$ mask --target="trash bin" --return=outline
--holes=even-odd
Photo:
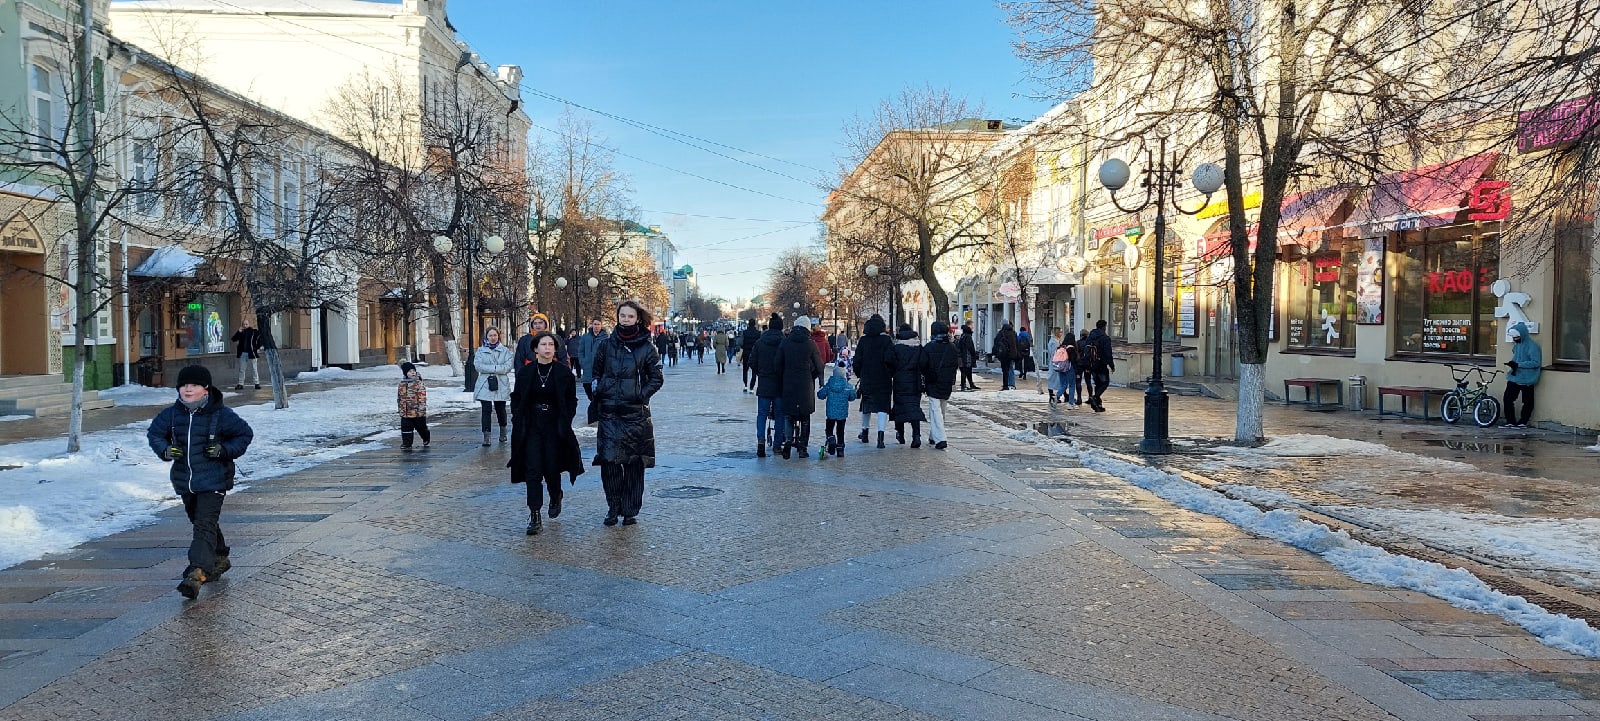
[[[1181,377],[1185,374],[1183,373],[1184,365],[1184,357],[1180,354],[1173,354],[1170,360],[1171,364],[1170,373],[1170,377]]]
[[[1364,411],[1364,406],[1365,390],[1368,377],[1360,375],[1356,375],[1348,378],[1349,387],[1347,397],[1347,403],[1350,409],[1356,411]]]

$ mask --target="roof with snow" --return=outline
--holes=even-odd
[[[121,10],[148,10],[190,12],[207,12],[219,14],[247,14],[270,13],[308,15],[328,15],[391,16],[403,14],[401,0],[114,0],[111,6]]]
[[[179,246],[166,246],[157,249],[142,263],[129,272],[129,276],[152,278],[194,278],[198,267],[204,263],[203,259],[189,253]]]

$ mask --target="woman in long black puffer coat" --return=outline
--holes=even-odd
[[[595,353],[589,421],[599,423],[596,452],[592,465],[600,466],[608,508],[605,525],[614,526],[621,515],[623,525],[633,525],[642,504],[644,470],[655,465],[655,446],[649,404],[651,398],[664,384],[658,353],[650,341],[651,315],[637,301],[627,300],[618,306],[616,330],[600,344]]]
[[[891,409],[893,386],[894,356],[892,339],[886,334],[886,322],[879,314],[873,314],[864,325],[864,334],[858,343],[852,363],[856,373],[860,378],[859,394],[862,419],[862,430],[858,437],[861,443],[868,443],[872,415],[877,414],[877,448],[883,448],[888,413]]]
[[[585,472],[582,456],[572,425],[577,410],[576,377],[572,370],[559,361],[563,353],[556,337],[547,331],[539,331],[529,343],[530,362],[517,368],[515,390],[512,395],[515,421],[512,431],[512,451],[508,464],[512,483],[526,483],[527,503],[530,513],[526,535],[537,535],[542,529],[541,511],[547,489],[549,497],[548,517],[555,519],[561,512],[563,492],[560,482],[563,471],[573,479]]]
[[[891,417],[895,425],[897,443],[905,444],[905,424],[910,422],[912,429],[912,448],[921,448],[921,422],[927,419],[922,408],[925,372],[927,361],[917,333],[908,324],[902,324],[896,334],[893,349],[895,359],[893,379],[893,397]]]
[[[810,333],[810,320],[803,316],[796,320],[793,328],[781,343],[782,365],[781,399],[786,421],[793,430],[790,440],[790,447],[797,451],[803,461],[808,455],[811,416],[815,409],[817,382],[823,377],[823,365],[819,351]],[[789,448],[779,450],[784,459],[790,457]]]

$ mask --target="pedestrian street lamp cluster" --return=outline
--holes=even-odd
[[[827,287],[822,287],[817,291],[823,300],[831,303],[831,309],[835,327],[835,333],[843,335],[846,331],[838,309],[839,303],[842,299],[846,304],[846,312],[849,312],[848,303],[857,295],[854,290],[848,287],[831,290]]]
[[[1144,435],[1139,444],[1140,450],[1146,453],[1170,453],[1169,420],[1169,400],[1162,378],[1163,343],[1165,299],[1164,252],[1166,207],[1170,198],[1174,210],[1185,215],[1196,215],[1207,206],[1224,181],[1224,170],[1215,164],[1203,163],[1194,169],[1191,180],[1194,189],[1205,195],[1205,201],[1192,211],[1182,208],[1175,199],[1181,173],[1175,152],[1169,159],[1167,152],[1167,139],[1162,137],[1154,154],[1145,147],[1146,161],[1141,184],[1145,189],[1145,198],[1134,206],[1125,206],[1117,200],[1116,193],[1128,184],[1131,173],[1128,163],[1116,158],[1105,161],[1098,170],[1099,181],[1109,191],[1113,204],[1122,212],[1137,213],[1152,206],[1155,210],[1153,251],[1155,283],[1153,368],[1145,393]]]
[[[581,315],[581,286],[575,283],[571,283],[574,293],[574,313],[571,328],[582,329],[586,326]],[[569,280],[563,276],[555,279],[554,283],[558,290],[563,290],[569,286]],[[584,283],[592,291],[598,288],[599,280],[591,275]],[[578,274],[575,269],[574,274]]]
[[[432,241],[433,249],[441,256],[448,257],[454,252],[458,253],[465,267],[466,278],[465,299],[465,330],[471,336],[465,366],[465,391],[474,391],[477,375],[473,362],[475,351],[484,331],[480,326],[483,314],[476,312],[476,301],[474,297],[477,285],[477,280],[474,269],[474,262],[486,264],[505,250],[505,241],[496,234],[481,239],[476,234],[468,230],[460,247],[447,235],[436,235]]]

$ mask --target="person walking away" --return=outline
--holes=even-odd
[[[473,363],[478,375],[474,388],[474,397],[481,405],[481,427],[484,447],[491,445],[491,409],[498,420],[499,430],[499,442],[507,442],[507,403],[510,398],[510,381],[514,368],[514,352],[500,343],[501,337],[498,328],[491,327],[485,331],[483,345],[479,347],[473,357]]]
[[[947,403],[953,392],[960,363],[959,354],[950,336],[948,324],[943,321],[934,321],[930,327],[932,338],[923,348],[924,368],[924,385],[928,399],[929,440],[935,449],[942,450],[947,449],[947,441],[944,429],[944,421]]]
[[[892,339],[887,335],[885,320],[878,314],[873,314],[864,325],[864,334],[858,342],[853,361],[854,369],[860,380],[858,390],[862,429],[858,437],[861,443],[868,443],[872,417],[877,416],[877,448],[885,448],[884,437],[893,394],[893,375],[895,358]]]
[[[745,387],[744,392],[749,393],[754,393],[756,382],[754,359],[755,346],[762,334],[753,318],[747,323],[740,340],[740,349],[742,372],[742,380]]]
[[[740,336],[731,328],[725,331],[726,339],[726,358],[725,362],[729,364],[733,363],[736,355],[740,349]]]
[[[1084,343],[1089,334],[1089,329],[1080,329],[1074,345],[1074,359],[1073,373],[1074,391],[1077,395],[1078,402],[1071,407],[1076,408],[1088,398],[1084,388],[1087,383],[1092,390],[1092,382],[1090,378],[1090,373],[1085,364],[1082,354]]]
[[[717,368],[716,373],[720,375],[726,372],[726,368],[730,337],[729,335],[721,332],[712,333],[713,355]]]
[[[896,334],[893,349],[895,360],[894,364],[891,418],[894,422],[897,442],[905,445],[905,424],[910,423],[912,430],[912,448],[921,448],[921,424],[926,418],[922,406],[922,395],[926,369],[926,361],[918,334],[907,324],[901,324]]]
[[[1103,393],[1110,383],[1110,372],[1114,370],[1110,337],[1105,331],[1107,322],[1101,318],[1080,346],[1080,358],[1088,374],[1090,390],[1088,403],[1096,413],[1105,411],[1102,401]]]
[[[652,341],[658,353],[662,358],[666,358],[668,353],[668,340],[671,334],[667,331],[663,330],[654,334]]]
[[[1502,427],[1513,428],[1527,428],[1535,407],[1534,388],[1540,378],[1542,367],[1542,350],[1529,336],[1526,323],[1518,322],[1509,330],[1513,340],[1512,359],[1505,364],[1511,369],[1507,377],[1506,390],[1503,399],[1505,422]],[[1520,415],[1516,413],[1514,404],[1519,395],[1523,401]]]
[[[961,391],[975,391],[978,387],[973,378],[973,370],[979,357],[975,342],[974,332],[970,324],[961,325],[961,334],[955,341],[960,373]]]
[[[788,437],[788,427],[782,399],[783,360],[782,349],[783,335],[782,331],[783,323],[781,316],[775,313],[770,316],[766,329],[755,344],[751,361],[754,367],[752,372],[756,379],[755,391],[758,406],[757,417],[758,457],[766,457],[769,441],[774,454],[786,452]],[[770,418],[774,429],[769,435],[767,423]]]
[[[1020,380],[1026,381],[1028,372],[1037,370],[1032,356],[1033,346],[1033,340],[1028,328],[1024,326],[1019,331],[1017,337],[1018,349],[1020,356],[1018,364],[1020,371]]]
[[[825,450],[827,454],[842,457],[844,453],[846,426],[848,422],[850,410],[848,405],[857,398],[854,388],[847,378],[845,367],[831,364],[829,378],[817,393],[817,398],[825,400]]]
[[[593,383],[590,398],[591,420],[598,423],[596,450],[592,465],[599,465],[608,508],[605,525],[615,525],[620,515],[623,525],[634,525],[642,504],[645,470],[655,465],[655,444],[649,402],[664,384],[660,359],[649,341],[650,314],[636,300],[626,300],[616,308],[617,324],[612,334],[601,341],[594,355]]]
[[[176,382],[178,399],[158,413],[147,429],[147,442],[158,457],[170,463],[169,479],[175,492],[182,500],[186,514],[192,525],[192,538],[188,553],[188,564],[176,589],[187,599],[195,599],[202,584],[219,577],[231,567],[230,552],[220,525],[220,515],[226,493],[233,488],[236,474],[235,460],[244,455],[253,439],[252,427],[224,404],[221,391],[213,386],[210,371],[203,366],[192,365],[180,369]]]
[[[1049,395],[1049,402],[1053,405],[1065,396],[1064,381],[1066,374],[1065,348],[1067,344],[1063,342],[1063,336],[1061,327],[1055,327],[1046,342],[1044,355],[1045,361],[1045,367],[1042,372],[1046,379],[1046,391]],[[1057,355],[1061,356],[1059,364]]]
[[[1020,356],[1018,337],[1011,323],[1005,322],[995,337],[992,348],[993,355],[999,360],[1002,370],[1002,391],[1015,389],[1015,377],[1016,363]]]
[[[664,333],[666,340],[667,349],[666,354],[666,360],[671,366],[675,367],[678,360],[678,334],[669,331]]]
[[[235,390],[242,390],[248,378],[256,390],[260,390],[258,360],[259,352],[263,345],[263,339],[260,331],[252,327],[251,322],[245,319],[231,339],[235,346],[235,352],[238,365],[238,373]]]
[[[1063,341],[1052,354],[1051,363],[1052,370],[1059,375],[1058,392],[1061,401],[1066,403],[1069,409],[1077,409],[1081,401],[1080,361],[1078,344],[1073,340],[1070,328],[1065,335]]]
[[[559,362],[559,340],[547,331],[533,337],[534,363],[518,367],[515,375],[517,392],[511,456],[508,465],[512,483],[526,483],[526,501],[530,516],[525,535],[537,535],[542,529],[541,511],[547,490],[549,498],[548,515],[553,520],[561,514],[564,493],[560,484],[562,472],[567,473],[572,482],[585,471],[581,453],[572,424],[577,408],[577,381],[574,372]]]
[[[827,335],[819,328],[813,326],[810,334],[810,338],[817,347],[821,359],[824,365],[830,364],[835,361],[835,355]]]
[[[580,382],[587,388],[592,382],[590,370],[596,350],[606,336],[602,329],[602,322],[598,317],[590,320],[588,330],[579,336],[574,343],[578,365],[574,367]]]
[[[815,389],[820,387],[824,369],[820,354],[811,338],[810,318],[802,315],[796,319],[793,329],[785,338],[782,347],[782,403],[788,426],[792,429],[789,439],[789,447],[797,451],[802,460],[808,456],[811,416],[815,409]],[[782,457],[790,457],[786,449]]]
[[[427,424],[427,389],[416,366],[408,361],[399,365],[403,375],[397,391],[397,400],[403,449],[408,450],[413,447],[414,436],[421,438],[423,447],[427,448],[431,441],[431,434]]]

